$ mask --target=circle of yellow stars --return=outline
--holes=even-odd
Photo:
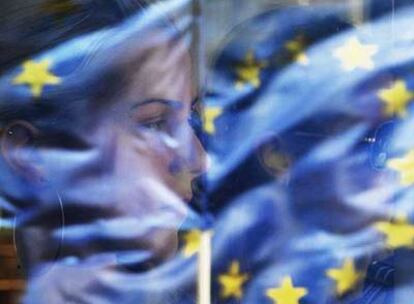
[[[363,44],[357,37],[348,40],[338,48],[333,51],[332,55],[339,60],[342,69],[349,72],[359,69],[370,70],[375,66],[373,58],[378,51],[378,47],[373,44]],[[378,100],[384,104],[384,114],[391,116],[406,117],[408,113],[408,106],[414,99],[414,91],[410,90],[406,82],[402,80],[397,80],[388,87],[380,89],[377,94]],[[410,224],[406,218],[390,222],[377,222],[373,227],[385,236],[386,247],[393,249],[405,247],[414,249],[414,225]],[[341,297],[354,290],[364,278],[363,273],[357,270],[354,262],[351,258],[347,258],[340,267],[327,269],[325,275],[335,282],[335,295]],[[245,61],[236,66],[235,70],[237,78],[235,82],[236,89],[241,89],[248,85],[257,88],[261,85],[260,72],[267,65],[265,61],[256,60],[253,50],[246,53]],[[218,280],[222,288],[221,295],[223,299],[233,297],[240,300],[243,295],[243,286],[249,279],[248,274],[240,272],[240,264],[233,260],[227,273],[219,275]],[[285,276],[280,285],[274,288],[268,288],[264,294],[276,304],[298,304],[302,298],[308,294],[308,289],[304,287],[298,287],[294,285],[291,276]],[[414,150],[407,153],[404,157],[390,160],[387,164],[389,168],[398,171],[401,176],[401,184],[405,186],[414,185]],[[293,58],[298,64],[309,65],[309,59],[305,52],[304,38],[299,36],[285,44],[285,48],[292,54]],[[211,135],[215,133],[215,121],[222,113],[222,109],[218,107],[206,108],[204,119],[204,130]],[[189,245],[186,252],[194,252],[197,245]],[[188,244],[195,243],[189,240],[198,237],[193,236],[189,238]],[[279,157],[274,160],[279,162]]]
[[[40,61],[28,60],[22,64],[22,72],[11,81],[16,85],[27,85],[34,97],[40,97],[46,85],[59,85],[63,80],[51,72],[52,61],[45,59]],[[343,45],[334,51],[333,55],[340,60],[342,68],[347,71],[362,69],[369,70],[374,68],[373,56],[378,52],[378,46],[363,44],[356,38],[352,38]],[[375,223],[374,227],[385,236],[386,246],[390,249],[405,248],[414,248],[414,225],[410,224],[406,217],[390,222],[383,221]],[[381,89],[378,93],[379,100],[384,103],[386,115],[396,115],[402,118],[407,116],[407,107],[414,99],[414,91],[411,91],[403,80],[397,80],[388,88]],[[328,269],[325,274],[337,283],[335,288],[337,296],[342,296],[355,288],[362,278],[362,273],[357,270],[352,259],[346,259],[341,267]],[[239,90],[248,84],[257,89],[261,84],[260,73],[267,63],[256,60],[253,51],[249,51],[246,55],[244,62],[236,67],[237,78],[235,85]],[[249,280],[249,275],[241,272],[239,262],[233,260],[227,273],[219,275],[218,280],[222,288],[222,298],[234,297],[240,299],[243,295],[243,285]],[[285,276],[278,287],[266,289],[266,295],[276,304],[298,304],[301,298],[308,294],[308,289],[294,286],[291,276]],[[388,167],[399,172],[401,176],[401,185],[406,186],[414,185],[414,149],[403,157],[388,161]],[[189,257],[195,254],[199,249],[201,236],[201,230],[192,230],[183,235],[184,242],[183,255]],[[299,38],[288,42],[285,46],[287,50],[291,51],[298,63],[305,65],[309,64],[309,59],[304,52],[303,40]],[[222,113],[222,109],[218,107],[207,107],[204,112],[204,130],[211,135],[215,133],[215,121]],[[71,7],[67,4],[50,7],[55,10],[67,10]]]

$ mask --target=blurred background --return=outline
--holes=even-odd
[[[204,43],[202,47],[205,53],[205,61],[208,67],[212,65],[216,55],[226,43],[229,34],[233,28],[247,20],[267,10],[272,9],[285,7],[291,5],[311,5],[324,2],[343,2],[350,6],[352,13],[349,17],[355,24],[362,22],[369,12],[362,10],[361,1],[357,0],[249,0],[205,0],[201,5],[203,18],[202,31]],[[23,272],[14,246],[12,229],[3,228],[0,221],[0,303],[5,304],[18,303],[19,296],[24,292],[24,287]],[[167,1],[169,0],[147,0],[148,2]],[[15,0],[17,2],[26,0]],[[74,1],[82,1],[80,0],[71,0]]]

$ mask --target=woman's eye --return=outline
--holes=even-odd
[[[153,121],[145,123],[142,123],[141,126],[142,127],[149,130],[158,131],[166,131],[167,127],[167,121],[165,120],[156,120],[158,121]]]

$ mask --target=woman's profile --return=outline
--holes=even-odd
[[[46,27],[44,11],[40,10],[41,19],[31,16],[39,30],[44,25],[44,32],[31,32],[12,16],[3,26],[20,25],[24,30],[25,41],[15,41],[16,36],[9,38],[8,44],[27,46],[14,53],[9,49],[1,50],[9,59],[1,70],[0,86],[1,156],[1,204],[10,223],[14,221],[16,232],[16,245],[28,279],[28,286],[24,303],[39,303],[46,300],[51,303],[113,303],[119,290],[112,290],[109,281],[114,272],[146,272],[159,265],[177,251],[177,231],[189,212],[189,203],[193,196],[192,183],[204,170],[204,151],[189,122],[196,93],[194,65],[190,54],[191,36],[188,26],[176,27],[161,13],[137,5],[132,9],[122,1],[106,1],[107,11],[93,12],[94,8],[104,7],[100,1],[90,1],[84,4],[86,12],[73,29],[63,26],[55,31]],[[68,16],[62,15],[58,21],[67,26],[67,18],[75,18],[83,8],[79,3]],[[93,18],[95,13],[104,18],[97,23]],[[27,10],[36,11],[27,4],[19,4]],[[47,31],[49,40],[44,41]],[[33,48],[26,47],[32,42]]]

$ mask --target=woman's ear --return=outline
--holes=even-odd
[[[3,130],[0,140],[0,151],[5,161],[16,174],[32,182],[38,182],[43,180],[43,175],[34,143],[39,134],[39,130],[28,122],[19,120],[20,121],[15,121],[7,125]]]

